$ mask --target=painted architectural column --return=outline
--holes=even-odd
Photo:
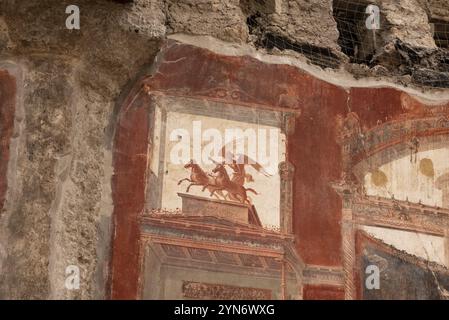
[[[293,164],[288,161],[288,147],[286,151],[286,160],[278,164],[278,169],[280,177],[280,210],[281,214],[280,219],[280,231],[289,234],[293,233],[293,185],[295,173],[295,168]],[[296,118],[300,116],[301,112],[295,113],[290,113],[288,112],[283,114],[283,117],[281,129],[286,136],[286,145],[288,146],[288,141],[295,131],[295,124]]]
[[[436,188],[442,190],[442,207],[445,208],[449,208],[449,173],[447,173],[442,175],[436,180],[435,184]],[[445,259],[444,263],[446,267],[449,267],[449,227],[447,227],[445,232],[444,243],[444,255]]]
[[[355,272],[356,259],[355,246],[355,237],[356,227],[353,219],[352,204],[352,199],[361,188],[354,176],[353,171],[353,155],[363,142],[363,136],[359,117],[353,112],[349,112],[341,122],[338,140],[341,147],[342,167],[341,178],[339,182],[333,184],[333,187],[340,196],[342,200],[342,217],[341,226],[343,271],[344,275],[344,280],[345,300],[351,300],[356,299]]]
[[[449,173],[445,173],[439,177],[438,178],[435,183],[436,188],[440,190],[442,190],[442,207],[447,208],[449,208]]]
[[[281,300],[287,300],[287,286],[286,281],[287,266],[285,258],[284,257],[281,261]]]
[[[343,266],[344,276],[345,298],[347,300],[352,300],[356,298],[355,281],[354,277],[355,273],[354,267],[356,262],[355,255],[355,228],[352,216],[352,211],[350,201],[349,199],[344,199],[343,203],[344,205],[342,212],[342,240]]]
[[[355,272],[356,259],[355,244],[355,238],[356,226],[353,219],[352,204],[352,198],[354,195],[354,186],[343,182],[334,184],[333,186],[342,199],[342,220],[341,224],[342,246],[342,252],[345,298],[347,300],[352,300],[356,299]]]
[[[290,162],[284,161],[279,164],[279,172],[281,181],[280,200],[281,209],[280,224],[281,231],[288,234],[292,233],[292,229],[293,203],[293,185],[294,171],[294,167]]]
[[[445,266],[449,268],[449,227],[447,227],[445,231],[444,244],[444,262]]]

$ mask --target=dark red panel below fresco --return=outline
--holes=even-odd
[[[16,83],[15,78],[6,71],[0,69],[0,135],[1,139],[0,148],[0,214],[4,204],[7,187],[7,172],[10,153],[10,142],[14,128],[14,119],[16,99]]]
[[[332,286],[318,285],[305,285],[303,296],[304,300],[344,300],[344,289]]]

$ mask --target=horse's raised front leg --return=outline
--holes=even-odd
[[[178,181],[178,185],[179,185],[184,181],[192,182],[189,178],[186,178],[182,179]]]
[[[188,193],[191,187],[194,186],[201,185],[201,184],[194,182],[193,182],[187,187],[186,192]]]

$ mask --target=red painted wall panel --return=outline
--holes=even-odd
[[[304,300],[344,300],[344,289],[342,288],[332,286],[320,285],[306,285],[303,290],[303,296]]]
[[[5,70],[0,70],[0,215],[4,205],[7,188],[7,172],[10,155],[10,141],[13,134],[14,126],[14,120],[16,100],[16,95],[17,91],[15,78]]]

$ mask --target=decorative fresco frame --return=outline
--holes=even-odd
[[[112,254],[110,283],[111,289],[111,298],[122,299],[135,299],[139,296],[138,292],[140,251],[139,238],[139,216],[145,209],[147,178],[147,171],[151,149],[151,142],[150,135],[152,124],[152,109],[158,98],[180,98],[195,99],[245,108],[249,107],[270,112],[276,112],[282,115],[279,125],[286,134],[286,145],[288,146],[288,136],[294,133],[294,123],[301,112],[299,106],[274,106],[268,101],[251,96],[231,84],[227,87],[217,86],[191,93],[195,88],[185,88],[180,89],[172,88],[163,83],[164,79],[158,79],[157,75],[144,78],[137,83],[123,103],[118,116],[114,145],[114,175],[112,180],[114,205],[114,234]],[[291,233],[293,226],[293,199],[292,195],[293,185],[294,165],[285,163],[280,165],[281,181],[281,213],[281,229]],[[173,46],[173,42],[168,42],[167,47]],[[272,121],[268,116],[267,121]]]

